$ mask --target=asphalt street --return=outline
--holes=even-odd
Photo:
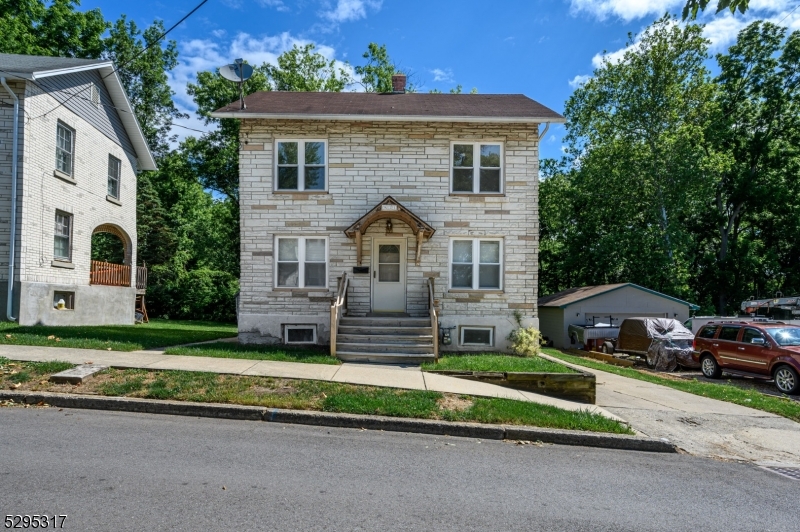
[[[0,407],[0,519],[6,515],[67,514],[63,530],[417,530],[678,531],[682,530],[769,531],[800,530],[800,483],[754,466],[693,457],[548,445],[541,446],[422,435],[94,411]]]

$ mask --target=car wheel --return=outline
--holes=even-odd
[[[701,359],[701,370],[704,376],[711,379],[718,379],[721,377],[722,371],[720,367],[712,355],[706,353]]]
[[[782,365],[777,368],[774,373],[774,379],[776,387],[783,393],[793,395],[800,394],[800,378],[797,371],[790,366]]]
[[[615,350],[614,346],[612,342],[606,341],[603,345],[603,353],[612,354],[614,354]]]

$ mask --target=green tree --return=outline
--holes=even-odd
[[[128,20],[124,15],[111,26],[109,38],[105,39],[103,56],[114,61],[117,68],[117,74],[125,88],[145,137],[151,149],[157,157],[163,156],[169,149],[169,136],[174,119],[187,118],[187,116],[179,111],[173,101],[173,92],[169,86],[167,73],[178,65],[177,43],[171,40],[163,46],[156,41],[164,32],[163,21],[157,20],[142,32],[133,21]]]
[[[588,277],[605,280],[623,277],[678,296],[688,296],[691,235],[686,232],[684,220],[693,213],[695,199],[706,184],[696,179],[695,170],[702,153],[698,146],[714,91],[704,64],[707,57],[707,42],[702,36],[702,28],[694,24],[682,27],[667,15],[646,29],[638,40],[629,35],[629,48],[618,62],[605,59],[589,81],[575,91],[566,104],[569,154],[575,169],[572,179],[576,196],[586,203],[580,207],[583,226],[581,246],[605,273],[587,272]]]
[[[740,32],[727,54],[717,55],[721,73],[715,80],[716,92],[714,112],[706,130],[704,147],[707,154],[701,171],[712,184],[710,207],[704,220],[709,228],[705,242],[708,263],[713,260],[715,266],[706,280],[716,289],[716,306],[720,313],[738,306],[738,300],[731,304],[730,297],[747,298],[747,292],[784,288],[777,272],[792,269],[797,261],[780,254],[781,240],[787,241],[780,219],[793,225],[793,220],[779,215],[783,211],[788,215],[797,208],[798,158],[800,147],[800,31],[786,37],[786,29],[768,22],[756,21]],[[757,272],[771,254],[775,261],[766,268],[771,274]],[[800,286],[795,281],[789,285],[796,291]]]
[[[688,0],[683,10],[682,15],[683,20],[689,18],[693,20],[695,19],[699,11],[704,11],[710,2],[710,0]],[[744,13],[749,7],[749,0],[718,0],[716,14],[728,8],[732,14],[738,10],[740,13]]]
[[[84,58],[98,58],[103,50],[103,41],[102,36],[109,26],[98,8],[82,12],[75,9],[80,6],[79,0],[54,0],[47,6],[43,0],[0,0],[0,52],[4,53]]]
[[[378,45],[377,43],[371,42],[362,57],[367,60],[366,64],[354,67],[355,72],[360,78],[359,82],[366,92],[374,92],[381,93],[392,92],[392,75],[396,73],[397,69],[395,63],[390,59],[385,45]]]
[[[336,66],[335,60],[328,61],[319,53],[315,51],[315,44],[306,44],[301,48],[295,45],[289,50],[281,54],[277,60],[278,66],[265,65],[266,72],[273,83],[275,90],[284,91],[317,92],[340,92],[353,81],[345,68]]]

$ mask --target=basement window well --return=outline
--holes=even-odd
[[[286,325],[284,328],[284,342],[287,344],[316,344],[317,341],[316,326],[302,325]]]
[[[493,346],[493,338],[494,328],[490,327],[462,327],[460,330],[460,345],[465,346]]]
[[[74,310],[75,306],[74,307],[75,293],[73,292],[55,291],[53,299],[53,308],[56,310]]]

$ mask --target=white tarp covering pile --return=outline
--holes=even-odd
[[[641,354],[646,356],[648,365],[659,371],[674,371],[678,364],[687,367],[695,367],[699,366],[692,360],[692,346],[694,335],[677,320],[665,318],[628,318],[621,324],[620,329],[617,350]]]

